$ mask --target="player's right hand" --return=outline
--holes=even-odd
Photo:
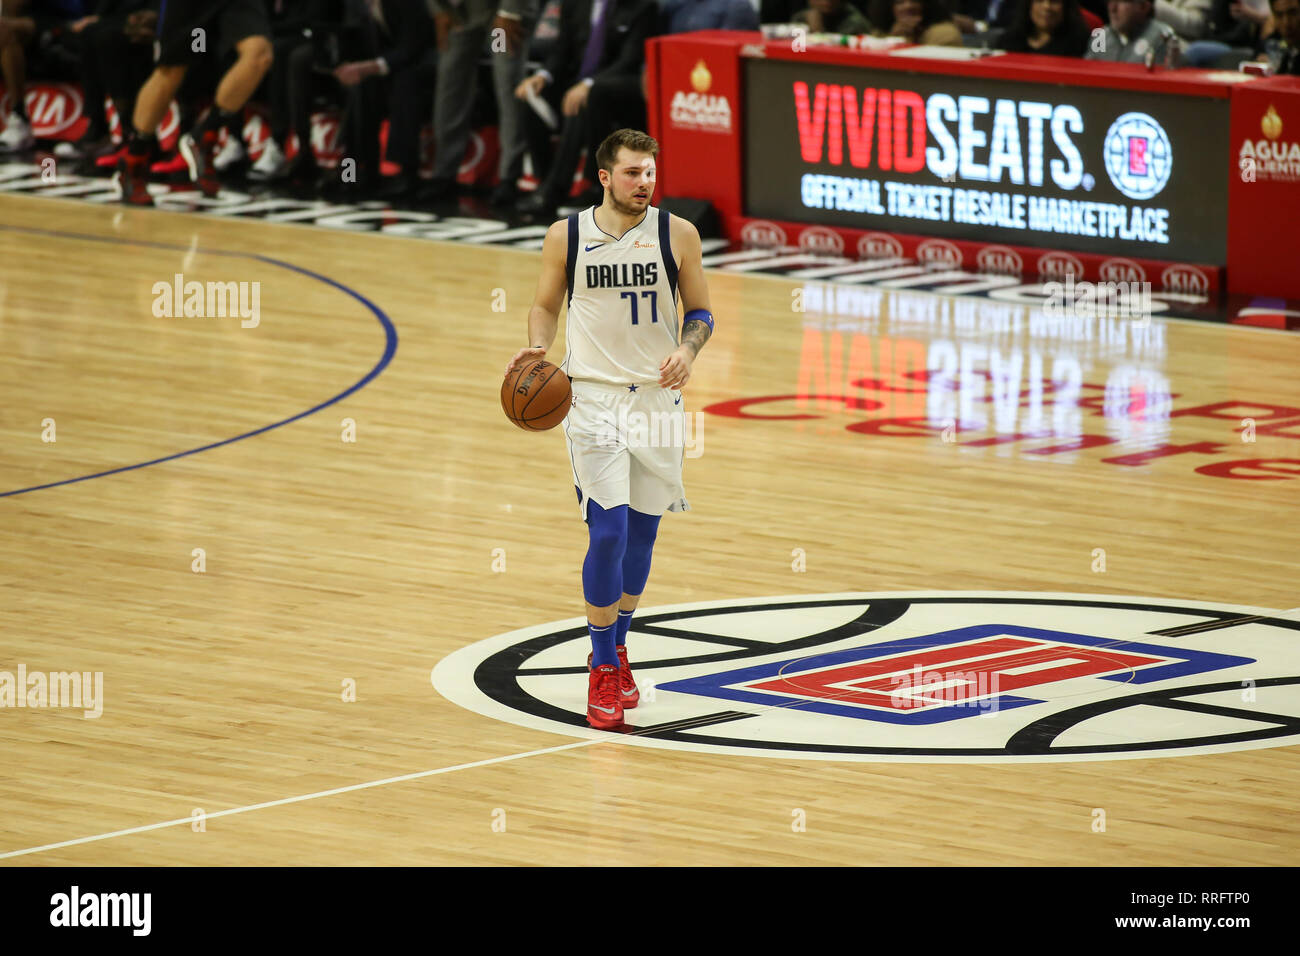
[[[507,377],[516,369],[532,361],[544,358],[547,350],[542,348],[525,348],[518,351],[507,366],[503,377]]]

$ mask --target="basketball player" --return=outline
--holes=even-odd
[[[212,107],[191,131],[182,136],[178,147],[189,169],[190,176],[205,196],[215,196],[220,188],[211,164],[220,127],[229,124],[256,90],[272,63],[271,31],[263,0],[164,0],[158,23],[157,65],[137,97],[127,150],[118,168],[123,203],[153,205],[146,187],[148,169],[157,146],[155,131],[182,82],[189,64],[204,55],[218,55],[233,48],[239,57],[220,80]]]
[[[567,294],[566,353],[561,367],[572,379],[573,403],[564,425],[580,510],[589,528],[589,546],[581,572],[592,651],[589,661],[588,723],[599,730],[621,726],[625,709],[635,707],[640,697],[627,659],[626,638],[632,616],[648,578],[652,550],[662,512],[688,510],[682,483],[684,416],[681,389],[690,379],[694,360],[714,329],[698,233],[691,223],[652,206],[658,143],[644,132],[623,129],[610,134],[596,154],[604,202],[550,226],[544,239],[541,276],[528,319],[529,347],[517,352],[505,372],[546,356],[556,336],[558,316]],[[677,301],[679,291],[684,312],[679,332]]]

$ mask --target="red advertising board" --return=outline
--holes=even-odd
[[[677,42],[664,43],[659,39],[647,43],[650,134],[661,142],[658,195],[707,198],[723,213],[739,213],[741,201],[741,78],[738,39],[761,40],[761,34],[724,31],[704,31],[680,36]]]
[[[656,38],[650,44],[652,133],[661,141],[661,195],[712,201],[731,240],[860,258],[900,255],[937,266],[998,273],[1022,266],[1025,273],[1150,282],[1156,289],[1212,295],[1221,290],[1300,299],[1300,271],[1290,263],[1292,243],[1276,241],[1278,225],[1300,219],[1300,78],[1257,79],[1227,72],[1155,69],[1036,56],[914,56],[915,50],[867,51],[763,41],[758,34],[713,31]],[[707,92],[725,103],[731,126],[704,131],[681,106],[689,94]],[[879,158],[869,145],[865,122],[878,125]],[[902,126],[892,102],[899,97],[909,111]],[[908,164],[895,164],[901,135]]]
[[[1296,233],[1300,218],[1300,78],[1282,77],[1252,81],[1234,91],[1230,131],[1229,235],[1228,262],[1230,288],[1237,291],[1300,299],[1300,255]]]

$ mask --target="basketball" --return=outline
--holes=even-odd
[[[507,417],[520,428],[539,431],[553,428],[565,418],[571,405],[571,387],[569,378],[558,366],[544,360],[537,360],[526,364],[505,378],[501,390],[501,403]]]

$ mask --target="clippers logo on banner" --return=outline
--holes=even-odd
[[[877,231],[909,232],[1012,246],[1046,246],[1097,254],[1223,264],[1226,259],[1226,182],[1223,171],[1229,100],[1127,91],[1121,99],[1112,90],[993,80],[955,75],[912,74],[791,60],[755,59],[745,61],[746,216]]]
[[[1172,151],[1165,130],[1151,117],[1142,113],[1129,113],[1118,118],[1109,128],[1105,142],[1106,170],[1115,186],[1129,198],[1140,200],[1150,199],[1159,193],[1167,184],[1172,168]]]

